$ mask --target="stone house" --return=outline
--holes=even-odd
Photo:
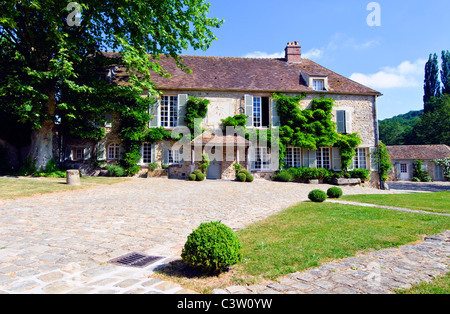
[[[422,161],[422,169],[428,173],[432,181],[445,181],[444,175],[442,167],[437,165],[432,161],[434,160],[450,158],[450,147],[446,145],[400,145],[398,146],[387,146],[387,150],[390,156],[393,168],[389,176],[390,181],[411,181],[413,177],[414,165],[415,160],[419,160]]]
[[[191,143],[197,143],[201,150],[210,153],[221,143],[227,148],[218,153],[214,153],[208,173],[209,179],[235,179],[233,163],[239,163],[257,178],[268,177],[279,169],[270,166],[275,159],[273,149],[251,145],[248,141],[237,136],[227,136],[221,133],[221,120],[235,115],[244,114],[248,116],[246,128],[264,130],[279,127],[280,123],[275,102],[272,97],[273,93],[282,93],[288,96],[306,95],[299,105],[304,109],[309,108],[313,99],[322,97],[334,99],[336,105],[332,113],[339,133],[359,133],[363,143],[357,149],[357,154],[352,167],[373,170],[373,181],[378,183],[377,166],[370,157],[378,142],[377,111],[377,97],[382,96],[379,92],[357,83],[301,56],[301,47],[297,42],[287,44],[285,51],[285,58],[271,59],[220,57],[182,56],[182,63],[193,72],[187,73],[177,67],[173,59],[161,57],[160,64],[172,76],[168,78],[155,75],[151,78],[162,93],[157,107],[152,109],[153,118],[148,127],[161,127],[172,129],[184,125],[184,108],[189,96],[210,100],[207,116],[202,120],[202,128],[209,131]],[[185,156],[195,156],[194,149],[190,152],[174,146],[174,142],[162,141],[157,143],[142,143],[142,159],[140,164],[144,172],[149,163],[155,162],[168,165],[169,177],[186,178],[196,166],[194,158],[187,162]],[[294,167],[321,167],[341,171],[341,162],[339,149],[335,147],[323,147],[316,151],[309,151],[301,148],[289,147],[286,154],[286,165]],[[121,149],[120,140],[115,129],[121,118],[111,115],[111,123],[105,125],[108,134],[98,145],[98,158],[112,162],[119,158]],[[95,146],[87,147],[79,143],[67,143],[68,162],[89,159]],[[117,66],[112,73],[113,81],[119,84],[127,84],[127,74],[123,68]]]

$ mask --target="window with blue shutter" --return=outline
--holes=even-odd
[[[347,133],[346,126],[346,111],[344,110],[338,110],[336,111],[337,123],[337,132],[342,134],[346,134]]]

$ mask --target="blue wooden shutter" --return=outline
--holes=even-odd
[[[248,115],[246,127],[253,127],[253,96],[251,95],[246,95],[244,96],[245,102],[245,115]]]
[[[149,123],[149,127],[152,128],[159,127],[160,125],[159,119],[160,105],[160,101],[159,99],[155,99],[155,103],[149,108],[149,112],[152,117],[152,118]]]
[[[346,130],[346,111],[342,110],[338,110],[336,111],[337,123],[337,132],[343,134],[347,133]]]
[[[186,104],[188,100],[188,95],[186,94],[182,94],[178,95],[178,122],[177,126],[186,126],[186,124],[184,120],[186,113]]]
[[[280,119],[279,114],[278,116],[277,102],[273,99],[271,100],[272,118],[272,125],[273,127],[277,127],[281,126]]]

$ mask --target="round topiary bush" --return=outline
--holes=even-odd
[[[191,181],[196,181],[196,177],[198,177],[196,175],[192,173],[192,175],[191,173],[188,177],[190,182]]]
[[[324,191],[320,190],[314,190],[310,192],[308,196],[309,199],[314,202],[323,202],[327,199],[327,195]]]
[[[237,176],[237,181],[241,182],[245,182],[246,180],[246,174],[242,173],[239,173]]]
[[[243,174],[245,174],[246,178],[245,182],[253,182],[254,178],[248,170],[242,170],[238,173]]]
[[[201,174],[203,173],[199,170],[197,169],[193,171],[192,174],[199,175],[197,174]]]
[[[332,187],[328,189],[327,192],[328,197],[331,198],[335,199],[340,198],[343,194],[343,192],[341,188],[337,187]]]
[[[205,175],[204,174],[200,172],[201,173],[197,173],[196,176],[196,181],[203,181],[205,179]]]
[[[184,262],[192,266],[201,268],[205,272],[209,273],[220,272],[240,261],[242,257],[240,251],[242,247],[236,234],[231,229],[220,222],[211,222],[207,223],[203,223],[189,235],[182,252],[181,256]]]

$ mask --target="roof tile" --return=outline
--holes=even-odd
[[[428,160],[439,159],[450,158],[450,147],[446,145],[401,145],[397,146],[387,146],[387,150],[392,160],[416,160],[414,159],[423,160]]]
[[[283,59],[234,58],[227,57],[181,56],[181,63],[193,72],[188,73],[178,68],[173,58],[162,57],[158,61],[165,70],[172,75],[169,79],[153,73],[152,79],[160,90],[172,89],[183,90],[215,90],[238,91],[285,92],[315,92],[301,78],[301,71],[311,76],[327,76],[331,93],[382,95],[377,91],[366,87],[319,65],[308,59],[303,59],[298,63],[287,62]],[[123,67],[116,72],[116,81],[120,84],[126,84],[128,75]]]

